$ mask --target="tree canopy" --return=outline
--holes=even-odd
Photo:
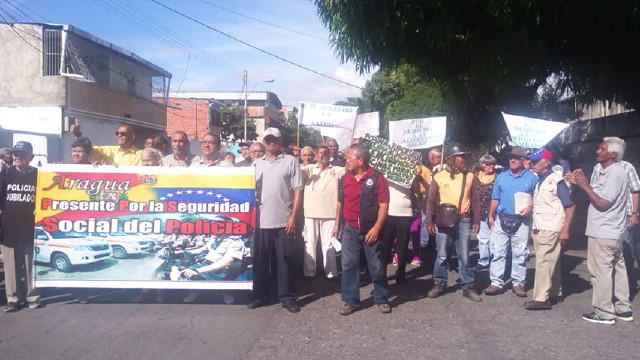
[[[413,66],[419,77],[442,85],[448,113],[464,128],[478,128],[477,123],[498,118],[500,111],[513,110],[521,114],[534,116],[540,101],[539,91],[542,87],[557,98],[568,92],[584,103],[602,99],[614,99],[635,108],[640,108],[640,92],[636,89],[640,79],[640,6],[636,0],[605,2],[597,0],[570,1],[516,0],[478,0],[456,1],[416,0],[379,0],[357,1],[314,0],[320,17],[331,33],[331,41],[342,62],[353,61],[362,72],[376,66],[384,69],[407,65]],[[368,102],[364,89],[363,102]],[[380,98],[390,95],[382,93]]]

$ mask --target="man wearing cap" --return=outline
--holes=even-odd
[[[4,171],[0,172],[0,218],[1,248],[4,262],[5,288],[7,302],[4,311],[9,312],[19,311],[21,302],[27,301],[29,307],[33,309],[41,307],[39,291],[33,287],[32,277],[34,245],[34,219],[37,173],[37,168],[28,165],[33,158],[33,149],[31,143],[24,141],[18,141],[12,151],[13,165]],[[26,278],[26,291],[19,283],[21,278]]]
[[[292,288],[290,269],[293,239],[296,233],[296,217],[301,207],[303,189],[304,185],[301,171],[298,161],[295,157],[282,153],[282,133],[276,128],[267,128],[264,133],[264,141],[266,152],[264,156],[256,160],[256,178],[257,198],[259,202],[259,226],[254,243],[253,256],[254,279],[253,288],[253,300],[246,306],[251,309],[267,305],[269,298],[270,261],[272,257],[272,251],[275,251],[277,270],[278,294],[282,306],[292,313],[298,313],[300,309],[296,302],[296,296]]]
[[[448,278],[448,265],[451,248],[455,246],[463,291],[462,295],[475,303],[483,301],[474,288],[475,279],[473,271],[469,263],[469,245],[470,231],[478,232],[480,219],[479,214],[474,214],[473,222],[471,218],[472,200],[471,194],[473,179],[473,174],[467,171],[467,157],[469,153],[462,144],[451,142],[444,148],[444,155],[448,165],[445,169],[434,175],[429,190],[426,207],[426,214],[427,228],[430,234],[435,234],[437,253],[437,257],[433,271],[434,285],[428,294],[428,298],[435,298],[445,294]],[[445,218],[446,209],[452,207],[455,217]]]
[[[133,127],[127,124],[120,125],[115,133],[117,146],[93,146],[89,160],[92,163],[98,163],[113,164],[122,166],[133,165],[141,165],[141,151],[134,146],[135,135]],[[76,120],[76,124],[71,125],[70,130],[77,139],[82,135],[79,124]]]
[[[519,297],[526,297],[525,285],[526,275],[526,257],[529,229],[533,205],[526,206],[516,209],[516,193],[521,198],[532,197],[537,181],[536,176],[524,168],[524,160],[527,154],[524,148],[515,146],[508,155],[509,171],[503,171],[497,178],[493,188],[491,205],[488,216],[488,225],[492,230],[490,245],[490,251],[492,255],[490,266],[490,275],[491,285],[484,291],[486,295],[497,295],[503,292],[506,263],[507,247],[511,245],[512,262],[511,266],[512,292]]]
[[[560,258],[562,246],[567,244],[569,240],[569,231],[575,211],[575,204],[571,201],[570,191],[562,175],[553,171],[553,157],[552,152],[544,148],[529,156],[533,171],[539,176],[534,193],[532,221],[532,235],[534,243],[536,258],[535,279],[532,300],[523,304],[526,310],[547,310],[558,301],[559,292],[561,285]]]
[[[187,134],[183,131],[177,131],[173,133],[171,144],[172,146],[173,153],[168,155],[162,158],[161,163],[162,166],[171,167],[179,166],[180,167],[189,167],[194,159],[195,155],[191,154],[189,150],[189,140]]]
[[[72,144],[72,156],[71,156],[73,164],[91,164],[89,160],[92,148],[92,144],[90,140],[86,137],[78,137]]]

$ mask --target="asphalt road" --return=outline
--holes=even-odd
[[[565,301],[550,311],[528,312],[521,307],[524,300],[508,293],[495,297],[485,297],[481,304],[472,303],[463,298],[455,283],[458,274],[450,272],[449,293],[437,299],[423,298],[431,282],[428,269],[410,267],[406,284],[397,287],[391,278],[393,314],[381,315],[372,304],[370,297],[371,285],[360,288],[366,308],[347,317],[336,314],[341,305],[337,283],[323,280],[296,283],[303,309],[299,314],[289,314],[277,304],[251,311],[245,308],[247,293],[235,292],[236,304],[224,305],[218,292],[200,292],[194,304],[184,304],[185,291],[164,292],[163,303],[156,303],[156,293],[150,292],[145,303],[131,303],[140,291],[47,289],[43,291],[45,308],[36,310],[24,309],[16,313],[0,314],[0,359],[189,359],[417,359],[421,358],[454,359],[636,359],[640,350],[640,327],[637,321],[610,326],[587,323],[579,318],[582,313],[590,311],[591,293],[584,251],[569,251],[563,258]],[[479,287],[488,286],[488,275],[486,270],[478,275]],[[80,304],[77,300],[81,291],[90,296],[90,304]],[[634,307],[640,306],[636,298]],[[533,270],[528,275],[532,280]]]

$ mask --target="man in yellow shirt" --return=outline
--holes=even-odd
[[[135,137],[134,128],[130,125],[124,124],[118,127],[115,133],[117,146],[93,146],[89,160],[92,163],[103,163],[109,165],[129,166],[130,165],[141,165],[141,150],[136,148],[133,144]],[[80,126],[77,121],[70,129],[73,134],[77,137],[81,136]]]

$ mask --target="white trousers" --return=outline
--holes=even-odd
[[[331,255],[329,255],[329,250],[332,249],[331,243],[332,233],[335,223],[335,219],[323,219],[305,218],[305,222],[303,234],[305,245],[304,276],[315,276],[316,272],[316,248],[318,240],[320,238],[323,257],[323,264],[325,273],[328,278],[337,277],[337,268],[335,252],[331,250]]]

